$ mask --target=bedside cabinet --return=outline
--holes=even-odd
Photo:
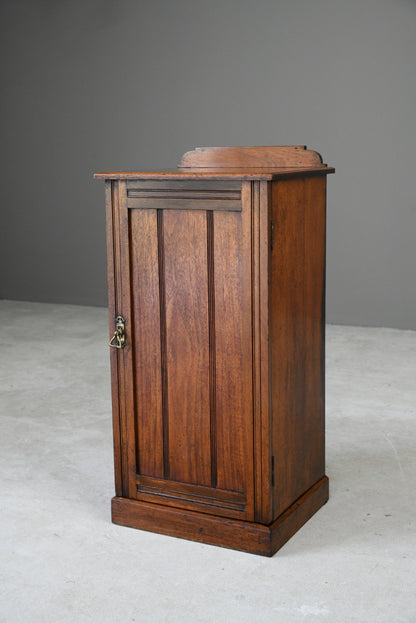
[[[334,172],[317,153],[302,146],[201,148],[186,153],[176,171],[97,173],[94,178],[104,179],[106,190],[110,340],[116,495],[112,502],[112,520],[118,524],[269,556],[273,555],[328,499],[328,483],[324,466],[325,215],[326,205],[326,175]]]

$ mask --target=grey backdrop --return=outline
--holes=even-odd
[[[1,298],[97,305],[106,305],[104,184],[92,180],[92,171],[175,167],[182,153],[196,146],[217,145],[305,144],[323,153],[324,160],[338,169],[328,180],[327,315],[329,322],[416,328],[415,248],[416,198],[416,4],[414,0],[156,0],[74,0],[70,2],[2,0],[1,5],[2,51],[2,141]]]

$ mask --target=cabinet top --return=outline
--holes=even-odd
[[[324,164],[319,153],[309,150],[304,145],[291,146],[225,147],[209,147],[197,148],[184,154],[177,170],[144,171],[102,172],[93,174],[95,179],[205,179],[220,180],[228,179],[253,180],[271,180],[288,177],[334,174],[335,169]]]

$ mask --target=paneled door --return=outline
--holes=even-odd
[[[114,251],[117,298],[114,310],[126,318],[126,347],[116,353],[118,382],[123,398],[120,402],[120,437],[124,449],[121,471],[125,495],[139,500],[235,518],[253,520],[253,454],[251,221],[250,183],[238,181],[148,181],[133,180],[113,182],[113,227],[118,230]]]

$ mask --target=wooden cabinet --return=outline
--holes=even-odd
[[[284,147],[205,148],[186,153],[177,171],[102,173],[94,175],[106,181],[110,325],[114,436],[116,495],[112,502],[112,518],[115,523],[270,556],[328,499],[328,482],[324,470],[324,317],[326,175],[335,171],[323,164],[320,155],[301,146]]]

